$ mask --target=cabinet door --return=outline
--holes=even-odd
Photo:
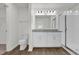
[[[41,33],[39,32],[33,32],[32,37],[33,42],[33,46],[39,46],[40,45],[41,37]]]
[[[47,42],[47,46],[50,47],[54,46],[55,42],[54,44],[53,33],[52,32],[48,32],[48,37]]]
[[[41,36],[41,41],[39,42],[41,42],[40,46],[43,47],[47,47],[47,32],[43,32]]]
[[[46,47],[47,45],[46,41],[47,43],[47,33],[45,32],[34,32],[33,35],[33,46],[36,47]]]
[[[56,47],[61,47],[61,33],[60,32],[56,32],[55,34],[54,32],[54,37],[53,37],[55,44]]]
[[[52,32],[54,33],[49,32],[48,35],[47,46],[50,47],[60,47],[61,46],[61,42],[59,33],[56,33]]]

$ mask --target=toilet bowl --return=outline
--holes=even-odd
[[[24,50],[27,46],[27,38],[23,38],[25,39],[21,39],[19,40],[20,50]]]

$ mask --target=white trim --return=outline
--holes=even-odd
[[[33,47],[31,46],[29,46],[28,52],[32,52],[33,51]]]
[[[64,46],[61,47],[63,48],[69,53],[72,55],[77,55],[71,51]]]
[[[6,50],[7,52],[11,51],[17,47],[19,45],[17,44],[15,45],[13,45],[10,49],[7,45],[8,48]]]

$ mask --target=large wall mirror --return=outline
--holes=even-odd
[[[35,15],[35,19],[34,17],[35,22],[32,24],[34,25],[34,29],[56,29],[56,15]]]

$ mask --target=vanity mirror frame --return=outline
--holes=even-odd
[[[47,13],[46,15],[46,13],[44,14],[42,10],[42,13],[38,13],[33,10],[32,11],[32,29],[39,29],[35,27],[35,24],[36,16],[50,16],[51,18],[50,17],[51,21],[51,28],[46,28],[44,29],[43,27],[43,30],[49,29],[50,30],[58,29],[58,16],[55,12],[55,14],[51,13]],[[52,20],[52,16],[55,16],[56,18],[56,20],[53,27],[52,23],[53,24]],[[40,12],[40,11],[39,10],[39,12]],[[42,29],[42,28],[41,27],[41,29]]]

